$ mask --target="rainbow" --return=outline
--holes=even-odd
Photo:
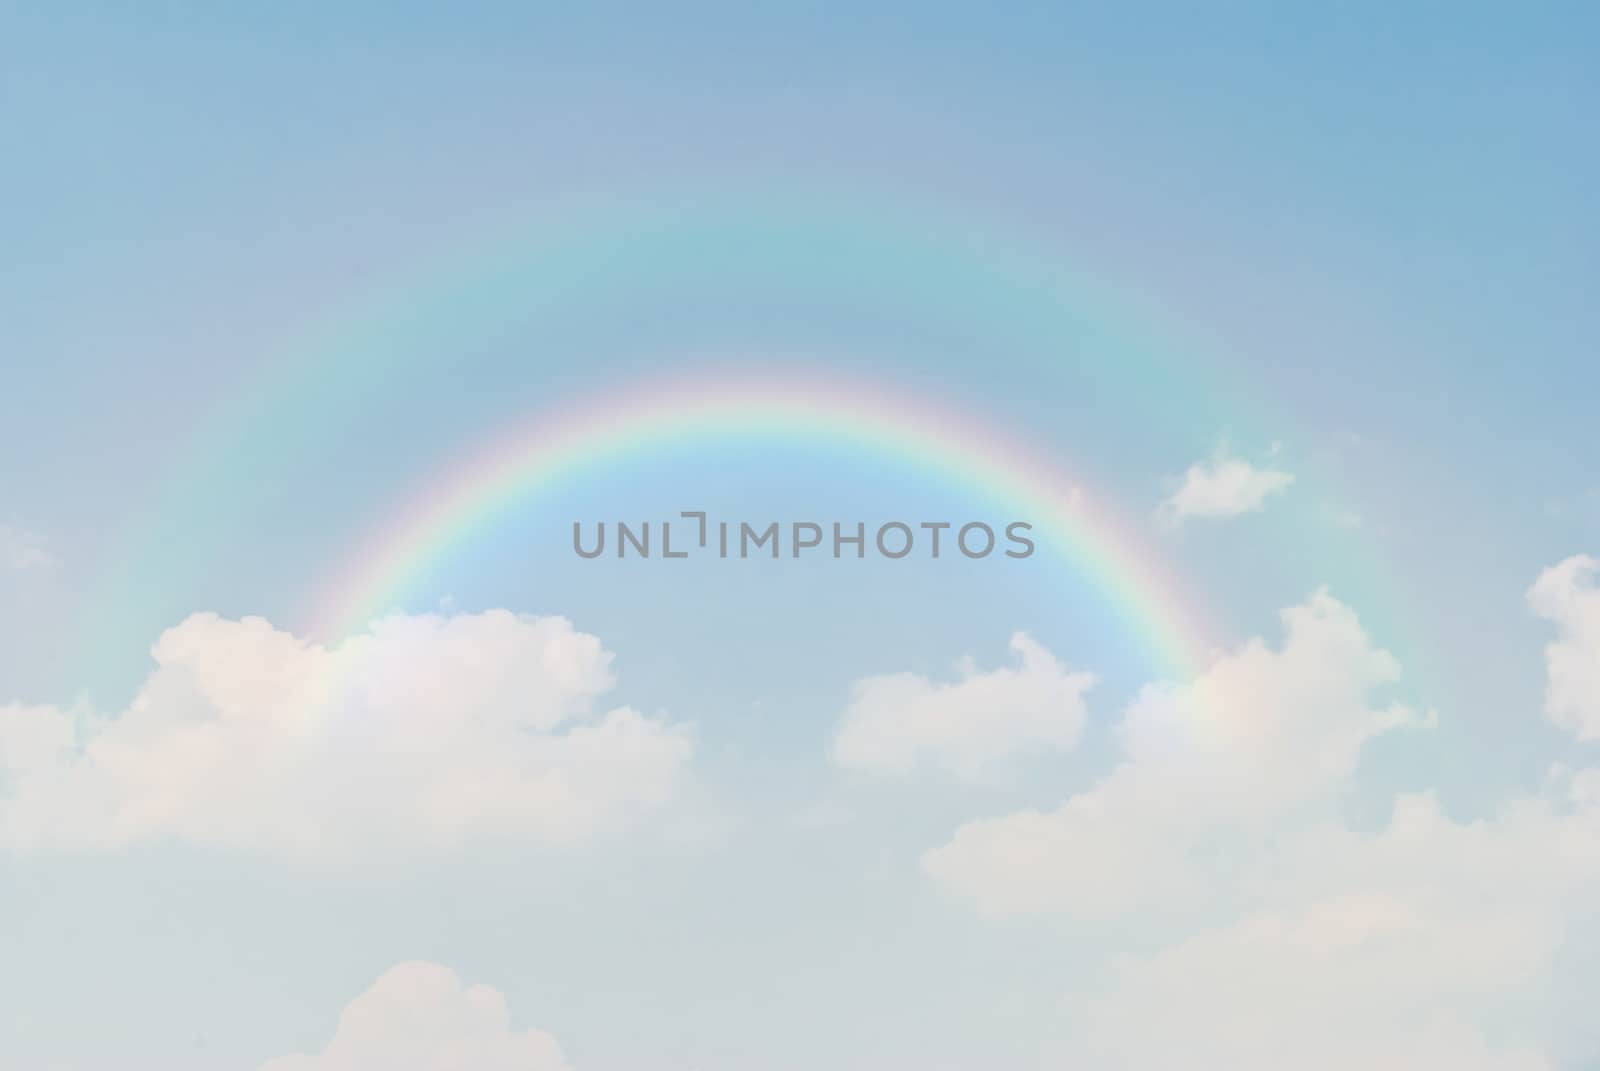
[[[963,339],[1026,373],[1036,395],[1091,396],[1140,428],[1135,465],[1145,473],[1177,471],[1227,432],[1244,443],[1265,444],[1297,423],[1235,362],[1074,265],[1063,250],[949,210],[855,190],[717,187],[643,199],[602,196],[490,221],[478,235],[453,235],[366,284],[328,294],[319,319],[285,323],[286,335],[256,339],[234,382],[202,409],[168,465],[153,470],[145,508],[118,535],[83,606],[82,657],[89,668],[123,658],[127,635],[206,598],[207,577],[235,569],[226,552],[255,515],[251,488],[293,486],[304,469],[340,451],[352,412],[404,405],[469,368],[484,339],[514,339],[528,373],[498,392],[479,425],[504,429],[487,443],[451,460],[353,553],[336,548],[337,572],[295,602],[316,605],[323,629],[358,628],[501,503],[528,497],[590,460],[624,456],[629,443],[739,435],[741,406],[802,443],[818,439],[947,467],[991,498],[1008,497],[1056,524],[1056,544],[1076,575],[1097,579],[1169,666],[1195,662],[1206,618],[1168,612],[1178,586],[1155,567],[1142,516],[1123,521],[1057,460],[935,403],[903,397],[898,386],[935,376],[960,384],[978,359],[960,349]],[[1326,570],[1321,578],[1401,647],[1410,666],[1428,663],[1426,637],[1398,635],[1413,616],[1411,584],[1391,568],[1372,535],[1331,523],[1347,495],[1338,465],[1314,455],[1296,459],[1301,501],[1322,498],[1325,509],[1279,509],[1254,523]],[[616,309],[676,307],[680,294],[703,295],[709,286],[730,309],[773,294],[805,312],[867,308],[890,329],[865,339],[816,336],[781,320],[723,336],[606,335]],[[685,348],[760,351],[739,373],[621,388],[683,359]],[[595,399],[569,413],[542,412],[543,402],[519,401],[536,381],[540,393]],[[802,376],[763,356],[771,350],[807,352],[816,360]],[[864,360],[893,391],[849,380]],[[373,485],[381,500],[359,502],[366,515],[385,511],[394,494]],[[590,363],[560,360],[576,352],[595,355]],[[1072,509],[1069,485],[1085,497]]]
[[[780,373],[699,372],[605,393],[516,422],[443,467],[348,556],[321,591],[312,634],[333,638],[351,634],[395,607],[432,566],[488,526],[510,504],[530,499],[579,468],[617,462],[667,444],[758,436],[842,444],[852,449],[910,460],[959,485],[980,487],[986,496],[1014,504],[1035,524],[1043,549],[1062,554],[1095,585],[1153,665],[1170,678],[1184,679],[1202,667],[1214,647],[1205,614],[1134,523],[1045,454],[939,401],[833,373]]]

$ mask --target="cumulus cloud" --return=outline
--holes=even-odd
[[[1031,811],[967,825],[923,860],[931,876],[987,914],[1060,913],[1086,920],[1124,919],[1140,933],[1137,952],[1116,957],[1069,997],[1065,1064],[1122,1071],[1162,1071],[1174,1067],[1229,1067],[1240,1071],[1451,1068],[1479,1071],[1556,1071],[1593,1057],[1592,1009],[1570,995],[1594,989],[1593,957],[1571,953],[1595,941],[1600,922],[1600,770],[1553,766],[1542,787],[1513,795],[1472,821],[1453,818],[1432,791],[1400,795],[1380,829],[1357,831],[1342,819],[1336,797],[1354,780],[1363,743],[1400,725],[1433,723],[1378,697],[1400,674],[1394,658],[1374,646],[1352,611],[1323,593],[1284,614],[1285,640],[1275,650],[1256,640],[1225,656],[1189,686],[1145,690],[1119,724],[1123,758],[1111,774],[1053,811]],[[1590,627],[1594,562],[1576,559],[1546,572],[1529,594],[1536,610],[1563,625],[1565,644]],[[1554,711],[1569,711],[1572,677],[1552,670]],[[1563,671],[1576,664],[1570,654],[1551,661]]]
[[[42,540],[37,534],[11,524],[0,522],[0,572],[27,573],[51,569],[57,564],[56,559],[46,548]]]
[[[111,718],[50,707],[0,706],[0,845],[15,851],[42,849],[98,850],[161,838],[210,845],[287,860],[328,864],[435,854],[481,837],[567,842],[617,825],[641,809],[662,805],[671,795],[693,751],[687,729],[623,707],[600,713],[596,700],[613,686],[612,657],[595,637],[578,632],[564,619],[492,611],[484,614],[393,616],[332,648],[308,642],[256,618],[233,621],[201,613],[163,634],[152,650],[155,666],[127,708]]]
[[[390,969],[341,1013],[334,1039],[319,1053],[288,1056],[263,1063],[260,1071],[570,1071],[556,1039],[540,1030],[514,1030],[503,994],[485,985],[465,986],[454,971],[433,963],[405,963]]]
[[[1026,634],[1016,633],[1010,640],[1013,664],[981,672],[969,658],[958,666],[958,679],[942,683],[911,672],[869,677],[854,684],[851,701],[836,730],[832,747],[833,760],[844,767],[903,773],[925,763],[964,778],[975,778],[994,762],[1029,747],[1065,749],[1077,742],[1087,716],[1083,695],[1096,680],[1092,674],[1067,670],[1050,652]]]
[[[1367,739],[1420,719],[1403,705],[1378,703],[1374,695],[1399,679],[1399,666],[1390,654],[1374,646],[1351,610],[1324,591],[1282,614],[1286,637],[1276,650],[1258,638],[1221,657],[1191,684],[1146,687],[1126,710],[1117,728],[1122,760],[1104,779],[1052,811],[1029,811],[963,825],[949,843],[925,855],[924,868],[939,881],[993,915],[1062,912],[1091,918],[1117,915],[1157,900],[1192,900],[1216,888],[1208,863],[1229,848],[1230,837],[1246,837],[1267,820],[1325,801],[1352,769]]]
[[[1162,503],[1162,512],[1170,521],[1179,522],[1189,518],[1219,519],[1262,510],[1267,499],[1288,489],[1296,479],[1291,473],[1270,467],[1260,467],[1247,460],[1231,456],[1225,448],[1220,448],[1211,458],[1191,465],[1186,471],[1179,487]]]
[[[1584,740],[1600,739],[1600,589],[1596,583],[1600,560],[1579,554],[1543,571],[1528,593],[1529,604],[1539,616],[1556,624],[1560,637],[1546,648],[1546,711],[1552,721]]]

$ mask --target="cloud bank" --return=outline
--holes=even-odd
[[[1372,832],[1350,828],[1338,803],[1354,782],[1363,745],[1381,734],[1434,722],[1381,697],[1399,678],[1399,664],[1371,642],[1351,609],[1323,593],[1283,614],[1285,639],[1276,649],[1257,639],[1224,656],[1188,687],[1144,690],[1118,725],[1123,755],[1111,773],[1051,811],[1028,811],[969,823],[923,858],[932,879],[989,916],[1057,915],[1138,935],[1134,953],[1117,956],[1066,1002],[1073,1024],[1065,1065],[1143,1071],[1188,1066],[1264,1071],[1290,1066],[1320,1071],[1446,1067],[1490,1071],[1556,1071],[1592,1054],[1593,1028],[1562,994],[1592,989],[1600,979],[1562,953],[1600,934],[1600,770],[1554,765],[1539,788],[1513,795],[1475,821],[1452,818],[1433,791],[1399,794],[1387,821]],[[1535,608],[1564,628],[1551,657],[1551,713],[1579,732],[1588,724],[1594,563],[1576,558],[1545,572],[1530,594]]]

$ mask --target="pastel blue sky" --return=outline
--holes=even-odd
[[[453,1044],[490,1071],[736,1071],[1205,1066],[1600,1068],[1600,1037],[1583,1012],[1600,932],[1600,740],[1599,443],[1597,16],[1589,5],[1005,5],[594,6],[6,5],[0,12],[0,1066],[89,1071],[436,1071]],[[860,379],[942,399],[1092,482],[1200,598],[1218,650],[1190,679],[1172,680],[1115,615],[1105,576],[1053,547],[1025,562],[578,562],[569,547],[572,520],[653,519],[700,507],[730,519],[1011,519],[1026,508],[915,459],[778,434],[678,442],[573,470],[448,546],[358,635],[306,638],[330,579],[437,467],[536,415],[667,374],[721,369]]]

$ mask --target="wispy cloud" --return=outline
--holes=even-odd
[[[46,549],[44,542],[38,534],[24,528],[0,521],[0,572],[22,573],[43,571],[56,567],[58,559]]]

